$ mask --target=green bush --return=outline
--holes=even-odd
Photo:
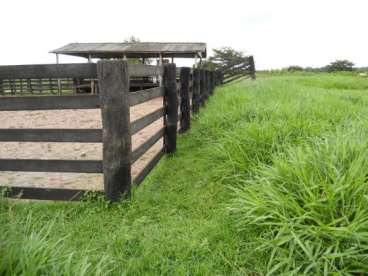
[[[257,249],[267,253],[269,257],[267,270],[269,274],[322,274],[327,275],[332,273],[347,274],[366,273],[368,269],[368,196],[367,174],[368,168],[368,133],[359,129],[363,126],[356,126],[334,132],[324,138],[314,138],[302,146],[291,147],[286,153],[279,154],[275,157],[271,166],[264,166],[259,169],[253,179],[247,181],[246,185],[240,188],[235,188],[235,197],[231,204],[230,210],[234,213],[239,222],[239,227],[242,231],[254,225],[260,236],[256,241]]]

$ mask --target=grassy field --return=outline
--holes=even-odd
[[[91,198],[81,203],[40,203],[0,201],[0,275],[215,275],[312,274],[351,274],[368,271],[368,187],[367,183],[368,151],[368,80],[348,75],[310,74],[308,75],[262,76],[256,81],[242,81],[218,88],[215,95],[195,119],[191,131],[179,137],[177,154],[169,158],[165,157],[139,189],[135,190],[131,201],[110,205],[100,198]]]

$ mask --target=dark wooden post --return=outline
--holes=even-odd
[[[189,92],[190,70],[192,70],[188,67],[182,67],[180,71],[180,85],[181,83],[180,92],[181,101],[180,106],[181,114],[180,123],[181,127],[180,132],[184,132],[190,129],[190,105]]]
[[[211,95],[213,95],[215,87],[215,80],[214,71],[210,71],[211,88]]]
[[[209,99],[209,98],[211,94],[211,78],[210,71],[208,70],[206,70],[206,81],[207,89],[206,89],[207,91],[206,100]]]
[[[198,112],[201,103],[200,102],[200,69],[194,69],[193,72],[193,86],[192,103],[192,107],[194,113]]]
[[[218,85],[221,85],[222,83],[222,71],[220,70],[218,70]]]
[[[11,94],[15,95],[16,93],[16,84],[14,79],[12,79],[11,78],[10,83]]]
[[[27,89],[29,93],[33,93],[33,91],[31,79],[27,79],[26,83],[27,81]]]
[[[38,79],[38,84],[39,88],[38,86],[39,90],[38,88],[40,94],[42,94],[43,90],[43,86],[42,79]]]
[[[254,58],[253,56],[249,56],[249,60],[250,68],[251,79],[254,80],[256,79],[256,74],[255,65]]]
[[[97,67],[101,104],[103,131],[103,157],[104,189],[108,200],[115,201],[119,200],[122,196],[129,197],[131,189],[131,140],[130,121],[129,98],[129,86],[128,63],[125,61],[111,61],[103,60],[98,62]]]
[[[215,70],[215,86],[218,86],[219,84],[219,70]]]
[[[178,99],[176,83],[176,65],[172,63],[164,65],[164,71],[163,82],[165,89],[165,94],[164,99],[166,111],[165,120],[165,127],[164,144],[166,153],[174,153],[176,150],[177,125],[178,117]]]
[[[205,79],[205,71],[202,69],[200,69],[200,106],[203,106],[205,102],[205,86],[206,88]]]
[[[0,79],[0,95],[4,95],[3,81],[4,80]]]
[[[222,83],[222,71],[219,69],[217,72],[217,77],[218,81],[217,85],[221,85]]]
[[[48,81],[49,83],[49,89],[52,94],[53,94],[54,90],[53,83],[52,84],[52,80],[50,77]]]

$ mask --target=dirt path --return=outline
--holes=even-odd
[[[99,108],[94,110],[70,110],[36,111],[0,112],[0,128],[102,128],[101,116]],[[101,160],[102,160],[102,143],[39,143],[17,142],[8,142],[4,143],[0,143],[0,158],[16,158],[23,159],[27,158],[38,159]],[[82,189],[90,189],[99,190],[103,189],[103,174],[58,173],[9,172],[0,172],[0,185],[19,186],[31,186],[55,188]],[[161,107],[163,99],[158,97],[157,99],[135,106],[131,108],[131,122]],[[161,127],[163,126],[163,120],[161,119],[134,135],[132,139],[134,149],[144,142]],[[134,178],[139,172],[152,157],[162,146],[162,139],[136,162],[133,165],[132,172]]]

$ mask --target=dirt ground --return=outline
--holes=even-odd
[[[101,115],[99,108],[91,110],[64,110],[42,111],[22,111],[0,112],[0,128],[74,128],[78,129],[87,128],[102,128]],[[0,158],[37,159],[92,160],[102,160],[102,143],[46,143],[10,142],[4,143],[0,142]],[[0,185],[19,186],[28,187],[32,186],[53,188],[84,189],[103,190],[103,174],[57,173],[21,172],[0,172]],[[131,108],[131,122],[161,107],[163,103],[163,98],[157,98],[153,100],[136,106]],[[148,127],[139,132],[132,137],[133,150],[145,141],[156,132],[159,128],[163,126],[163,119],[161,118]],[[134,178],[147,163],[162,146],[162,138],[149,151],[133,164],[132,172]]]

